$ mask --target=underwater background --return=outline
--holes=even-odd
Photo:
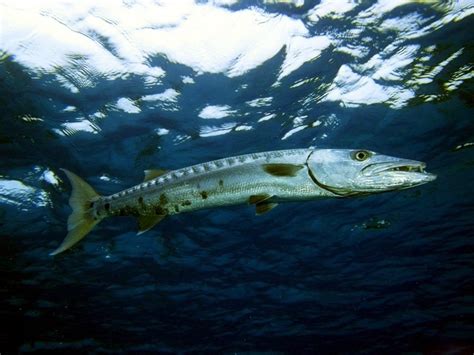
[[[285,353],[472,353],[474,349],[474,73],[474,1],[381,0],[377,1],[283,1],[191,0],[55,1],[0,0],[0,276],[0,354],[43,352],[280,354]],[[134,218],[114,218],[103,221],[86,239],[69,251],[54,257],[48,255],[65,238],[70,186],[60,167],[78,173],[102,194],[111,194],[142,181],[145,168],[174,169],[223,157],[261,151],[307,147],[328,148],[363,148],[394,156],[424,161],[438,180],[413,189],[352,199],[333,199],[285,204],[258,218],[250,205],[206,210],[169,217],[147,233],[137,236]]]

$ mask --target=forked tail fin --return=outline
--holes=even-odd
[[[92,206],[92,202],[100,197],[88,183],[75,174],[65,169],[62,169],[67,176],[72,186],[72,192],[69,201],[70,206],[73,210],[68,219],[68,234],[57,249],[50,253],[50,255],[56,255],[70,248],[86,236],[101,219],[97,218],[94,218]]]

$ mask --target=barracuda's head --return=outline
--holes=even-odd
[[[404,189],[420,185],[435,180],[436,176],[424,171],[426,164],[418,161],[410,160],[387,156],[364,150],[334,149],[317,149],[312,152],[308,159],[308,165],[312,179],[322,188],[341,196],[346,196]]]

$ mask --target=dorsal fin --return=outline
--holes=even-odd
[[[265,172],[266,172],[274,176],[278,176],[281,177],[285,176],[289,176],[291,177],[296,176],[297,172],[303,168],[304,168],[304,165],[298,164],[263,164],[262,166]]]
[[[278,203],[265,202],[261,202],[256,204],[256,215],[261,215],[267,212],[268,212],[277,206],[278,206]]]
[[[144,172],[145,176],[144,178],[144,182],[151,180],[160,176],[166,173],[168,171],[161,169],[151,169],[149,170],[145,170]]]
[[[138,231],[137,235],[139,235],[147,231],[152,228],[163,219],[166,215],[140,215],[138,218],[138,227],[139,231]]]

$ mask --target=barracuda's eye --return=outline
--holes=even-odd
[[[353,159],[359,161],[363,161],[369,158],[372,154],[370,152],[363,150],[359,150],[361,151],[356,151],[351,154],[352,158]]]

